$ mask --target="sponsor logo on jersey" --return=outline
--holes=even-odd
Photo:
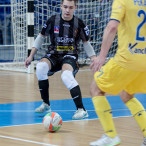
[[[128,48],[128,49],[131,53],[132,54],[146,54],[146,48],[143,49],[135,48],[136,47],[138,43],[133,44],[133,46],[130,42]]]
[[[59,33],[59,27],[58,26],[54,26],[54,33]]]
[[[132,0],[134,1],[134,5],[142,6],[146,6],[146,0]]]
[[[57,37],[57,42],[60,43],[73,43],[74,41],[74,39],[73,38],[69,38],[65,36],[66,37]]]
[[[57,46],[57,51],[73,51],[74,50],[73,46]]]
[[[84,29],[87,36],[89,35],[89,30],[87,25]]]
[[[69,24],[63,24],[63,26],[67,27],[71,27],[70,26]]]

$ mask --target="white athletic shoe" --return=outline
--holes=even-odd
[[[78,120],[79,119],[83,119],[88,117],[88,115],[87,111],[83,111],[85,110],[81,108],[79,108],[75,113],[72,118],[73,119]]]
[[[146,137],[144,137],[144,140],[141,146],[146,146]]]
[[[117,136],[113,138],[108,137],[105,133],[99,140],[92,142],[90,142],[90,146],[115,146],[120,144],[121,142],[119,137]]]
[[[51,112],[51,109],[49,105],[43,102],[39,107],[35,109],[35,112],[38,113]]]

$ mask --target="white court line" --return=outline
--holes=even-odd
[[[14,72],[10,73],[0,73],[0,76],[9,76],[20,75],[24,75],[22,76],[26,75],[30,75],[22,72],[18,73],[12,73]],[[79,69],[79,72],[90,71],[92,70],[89,69]],[[62,71],[57,71],[60,72]]]
[[[91,71],[91,69],[84,69],[80,68],[79,71],[79,72],[82,71]],[[60,72],[62,71],[57,71]]]
[[[19,76],[23,76],[27,74],[0,74],[0,76],[17,76],[15,75]]]
[[[91,71],[91,69],[79,69],[79,71]]]
[[[27,140],[18,138],[10,137],[0,135],[1,138],[10,139],[18,141],[21,141],[30,143],[34,143],[39,145],[42,144],[40,145],[53,146],[58,146],[56,145],[49,144],[45,143],[42,143],[40,142]]]
[[[29,125],[28,126],[32,125],[43,124],[43,122],[41,123],[35,123],[29,124],[16,125],[4,126],[0,126],[0,128],[11,127],[17,127],[21,126],[25,126]],[[70,122],[75,122],[84,121],[91,120],[100,119],[98,118],[90,119],[86,118],[88,119],[75,120],[65,121],[63,121],[63,123]],[[119,118],[132,117],[132,115],[127,115],[129,116],[124,116],[112,117],[115,118]]]
[[[25,112],[25,113],[29,112],[33,112],[34,114],[34,110],[0,110],[0,112]],[[52,110],[55,112],[55,111],[58,112],[56,111],[64,112],[77,111],[75,110]],[[126,111],[130,109],[114,109],[116,110],[111,110],[114,111]],[[86,110],[89,111],[96,111],[94,110]],[[36,112],[36,114],[37,114],[37,113]]]

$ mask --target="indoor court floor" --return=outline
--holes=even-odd
[[[54,133],[51,133],[45,130],[42,123],[44,117],[46,113],[41,114],[34,112],[35,108],[39,106],[42,102],[39,93],[37,85],[37,80],[34,74],[30,74],[15,72],[4,71],[0,71],[0,136],[0,145],[5,146],[33,146],[37,145],[56,146],[88,146],[90,141],[93,141],[101,137],[103,133],[103,131],[97,116],[94,109],[89,93],[89,89],[92,78],[91,71],[87,69],[79,71],[76,77],[81,87],[82,94],[83,98],[83,102],[85,107],[88,112],[89,116],[87,119],[81,120],[72,120],[73,115],[76,110],[75,106],[70,96],[68,90],[64,86],[60,78],[60,72],[57,73],[49,79],[50,83],[50,96],[51,110],[60,114],[63,120],[63,124],[59,131]],[[121,100],[119,96],[111,96],[110,94],[107,98],[111,106],[115,124],[118,133],[122,141],[121,146],[141,146],[143,138],[142,134],[134,119],[131,115],[128,109]],[[146,94],[138,94],[134,96],[140,100],[146,110]]]

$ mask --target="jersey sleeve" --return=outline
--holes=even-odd
[[[125,0],[114,0],[112,7],[112,11],[111,15],[110,20],[116,20],[120,22],[124,17],[125,13]]]
[[[88,41],[90,36],[90,34],[88,26],[87,27],[81,19],[79,22],[79,23],[81,31],[80,32],[80,37],[82,40],[83,41]]]
[[[41,34],[47,36],[49,35],[52,25],[53,16],[49,18],[43,26],[42,31],[41,29]]]

